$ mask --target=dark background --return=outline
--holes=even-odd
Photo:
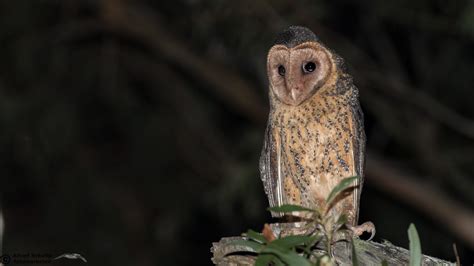
[[[381,1],[355,0],[321,1],[189,0],[169,1],[141,0],[0,0],[0,149],[1,203],[6,224],[3,252],[81,253],[94,265],[210,265],[210,243],[226,236],[238,235],[250,228],[260,230],[265,222],[271,221],[258,171],[258,161],[268,109],[266,67],[266,54],[276,34],[287,26],[294,24],[307,26],[345,59],[360,91],[368,138],[367,177],[362,197],[360,222],[372,220],[377,228],[376,242],[386,239],[399,246],[408,247],[407,227],[412,222],[416,224],[425,254],[455,261],[452,244],[456,242],[461,262],[466,265],[473,264],[474,232],[474,104],[474,1]]]

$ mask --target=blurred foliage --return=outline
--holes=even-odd
[[[248,228],[254,228],[271,219],[265,211],[266,201],[257,168],[267,108],[266,53],[276,33],[291,24],[303,24],[315,31],[326,44],[345,58],[361,92],[362,107],[365,111],[369,150],[382,155],[399,167],[416,173],[421,181],[440,188],[459,204],[473,210],[474,138],[472,92],[474,60],[474,2],[469,0],[449,1],[349,1],[262,1],[180,0],[176,1],[76,0],[2,0],[0,4],[0,111],[1,201],[6,221],[5,252],[79,252],[93,265],[209,265],[211,243],[223,236],[236,235]],[[472,249],[444,227],[442,221],[433,220],[397,200],[395,196],[376,189],[367,181],[362,198],[361,221],[372,220],[378,228],[378,237],[406,246],[404,230],[412,220],[417,225],[426,254],[453,260],[452,242],[458,242],[462,264],[473,263]]]

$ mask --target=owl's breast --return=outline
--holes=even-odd
[[[325,199],[334,186],[343,178],[354,175],[354,160],[352,148],[353,144],[353,134],[349,119],[350,109],[342,107],[329,110],[321,109],[317,110],[309,108],[305,110],[303,106],[301,111],[275,113],[275,128],[281,143],[281,155],[284,178],[290,178],[302,193],[310,201]]]

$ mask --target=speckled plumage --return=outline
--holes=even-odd
[[[270,85],[269,95],[270,101],[270,111],[265,136],[265,140],[260,161],[260,169],[262,181],[271,207],[283,204],[295,204],[315,208],[325,208],[325,200],[332,189],[344,178],[357,175],[363,177],[365,142],[365,136],[363,126],[363,115],[359,104],[358,90],[354,85],[350,76],[346,73],[342,58],[321,44],[312,32],[303,27],[293,27],[282,33],[277,39],[276,46],[288,45],[288,60],[299,60],[294,67],[288,62],[289,75],[283,77],[284,82],[280,82],[272,69],[278,65],[272,57],[272,49],[269,53],[268,66]],[[321,82],[315,83],[317,88],[304,88],[307,84],[307,75],[300,75],[296,69],[298,62],[307,62],[305,55],[301,56],[302,61],[298,58],[292,58],[293,47],[307,47],[328,55],[329,61],[320,60],[318,67],[324,68],[323,64],[327,63],[328,73]],[[349,225],[357,225],[360,194],[362,187],[362,178],[354,188],[340,198],[331,209],[332,214],[347,214]],[[291,101],[291,90],[306,90],[310,90],[302,101]],[[289,100],[291,104],[285,103],[286,96]],[[275,86],[284,86],[277,90]],[[281,214],[273,213],[274,217]]]

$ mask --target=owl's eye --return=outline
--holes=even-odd
[[[279,64],[278,71],[278,72],[280,76],[284,76],[286,72],[286,70],[284,66],[280,65]]]
[[[303,65],[303,72],[306,74],[313,72],[316,68],[316,64],[313,62],[308,62]]]

